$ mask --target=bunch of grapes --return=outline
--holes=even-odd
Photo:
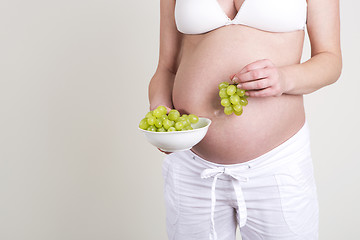
[[[221,104],[224,108],[224,112],[226,115],[230,115],[233,113],[238,116],[240,116],[241,115],[243,111],[243,107],[247,105],[248,103],[247,97],[245,94],[245,90],[237,88],[236,84],[230,84],[227,82],[222,82],[218,85],[219,89],[219,95],[221,99]]]
[[[191,124],[197,123],[199,119],[196,115],[192,114],[186,115],[187,114],[180,115],[179,111],[172,109],[167,115],[167,110],[164,106],[160,106],[153,110],[147,113],[145,117],[140,121],[139,126],[140,129],[156,132],[167,132],[178,131],[193,130]]]

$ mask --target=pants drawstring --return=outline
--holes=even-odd
[[[222,167],[213,168],[205,169],[201,174],[201,178],[206,179],[212,177],[214,178],[212,183],[211,196],[211,225],[210,240],[217,240],[217,233],[216,235],[214,216],[215,215],[216,195],[216,183],[219,176],[223,174],[227,175],[232,177],[232,183],[236,194],[237,200],[239,219],[239,226],[242,227],[246,224],[247,216],[246,204],[241,187],[241,182],[247,182],[249,178],[238,175],[234,170],[228,168]]]

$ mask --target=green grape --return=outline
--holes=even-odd
[[[189,120],[189,115],[185,114],[182,115],[182,116],[184,119],[184,121],[182,121],[184,125],[184,128],[187,126],[191,125],[190,118]]]
[[[172,123],[171,124],[172,121],[168,119],[165,119],[163,122],[163,127],[167,130],[171,127]]]
[[[243,110],[242,107],[240,111],[234,111],[234,114],[238,116],[240,116],[243,112]]]
[[[234,105],[241,103],[240,102],[240,97],[236,94],[232,95],[230,98],[230,102]]]
[[[173,109],[171,110],[170,111],[168,115],[168,118],[173,121],[176,121],[180,116],[180,114],[177,110]]]
[[[183,128],[182,131],[192,130],[194,129],[190,126],[187,126]]]
[[[227,82],[221,82],[218,86],[219,90],[221,90],[223,88],[227,88],[229,85],[229,83]]]
[[[170,127],[174,127],[175,123],[175,121],[170,121]]]
[[[219,95],[221,99],[220,105],[221,104],[224,108],[224,113],[228,115],[230,115],[233,113],[237,115],[241,115],[243,111],[243,106],[245,106],[248,104],[247,97],[245,94],[246,90],[238,88],[237,89],[237,84],[230,84],[227,82],[223,82],[218,85],[219,91]]]
[[[239,95],[241,97],[245,96],[245,92],[247,92],[243,89],[241,89],[237,88],[237,95]]]
[[[227,89],[226,88],[222,88],[219,92],[219,93],[220,98],[224,99],[222,98],[228,98],[229,96],[227,93]]]
[[[151,111],[147,113],[145,117],[146,118],[152,117],[153,115],[152,116],[153,111]]]
[[[233,105],[232,107],[234,111],[234,112],[238,112],[242,111],[242,106],[239,104],[235,104],[237,105]]]
[[[226,93],[231,96],[232,95],[236,93],[237,89],[235,85],[229,85],[226,89]]]
[[[221,100],[221,105],[225,107],[228,106],[232,105],[231,104],[230,99],[228,98],[224,98],[222,99]]]
[[[151,116],[147,118],[147,123],[150,125],[154,125],[155,123],[156,117],[152,116]]]
[[[247,98],[243,97],[241,97],[240,100],[240,105],[245,106],[249,103],[248,102]]]
[[[182,130],[184,126],[183,122],[181,121],[177,122],[175,124],[175,129],[178,131]]]
[[[176,131],[175,127],[171,127],[166,131],[171,132]]]
[[[187,120],[185,117],[182,116],[178,118],[177,119],[175,122],[183,122]]]
[[[139,128],[145,130],[149,127],[149,124],[147,123],[147,119],[145,118],[141,120],[139,124]]]
[[[199,119],[196,115],[192,114],[191,113],[188,117],[188,118],[190,122],[191,123],[195,124],[196,123],[200,120]]]
[[[152,115],[156,117],[157,118],[161,117],[163,114],[161,110],[157,108],[155,110],[154,108]]]
[[[193,114],[186,114],[180,115],[179,111],[172,109],[167,115],[167,110],[164,106],[160,106],[153,110],[147,113],[145,117],[141,120],[139,124],[139,128],[150,131],[157,132],[167,132],[178,131],[193,130],[191,124],[199,122],[199,117]]]
[[[163,114],[161,115],[166,115],[167,114],[167,110],[165,106],[158,106],[157,109]]]
[[[182,121],[182,122],[184,126],[184,127],[191,126],[191,124],[189,120],[189,119],[184,120],[186,121]]]
[[[230,106],[226,106],[224,109],[224,113],[227,115],[229,115],[233,113],[233,108]]]
[[[166,132],[167,130],[163,127],[159,128],[158,127],[157,132]]]
[[[166,119],[168,119],[168,116],[165,114],[163,115],[158,119],[161,119],[163,121]]]
[[[155,124],[154,124],[157,128],[161,128],[163,124],[163,123],[162,119],[158,118],[155,120]]]
[[[156,132],[157,130],[158,129],[154,126],[150,126],[146,129],[149,131],[151,131]]]

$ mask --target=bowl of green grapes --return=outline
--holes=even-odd
[[[167,109],[163,106],[159,106],[159,107],[147,113],[145,117],[139,122],[139,130],[143,132],[148,142],[165,152],[174,152],[188,150],[200,142],[205,136],[211,123],[211,119],[199,117],[193,114],[185,114],[181,115],[179,111],[172,109],[167,114]]]

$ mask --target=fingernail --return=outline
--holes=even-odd
[[[240,79],[236,76],[234,76],[232,79],[233,82],[236,82]]]
[[[242,86],[243,85],[239,84],[238,83],[237,88],[242,88]]]

